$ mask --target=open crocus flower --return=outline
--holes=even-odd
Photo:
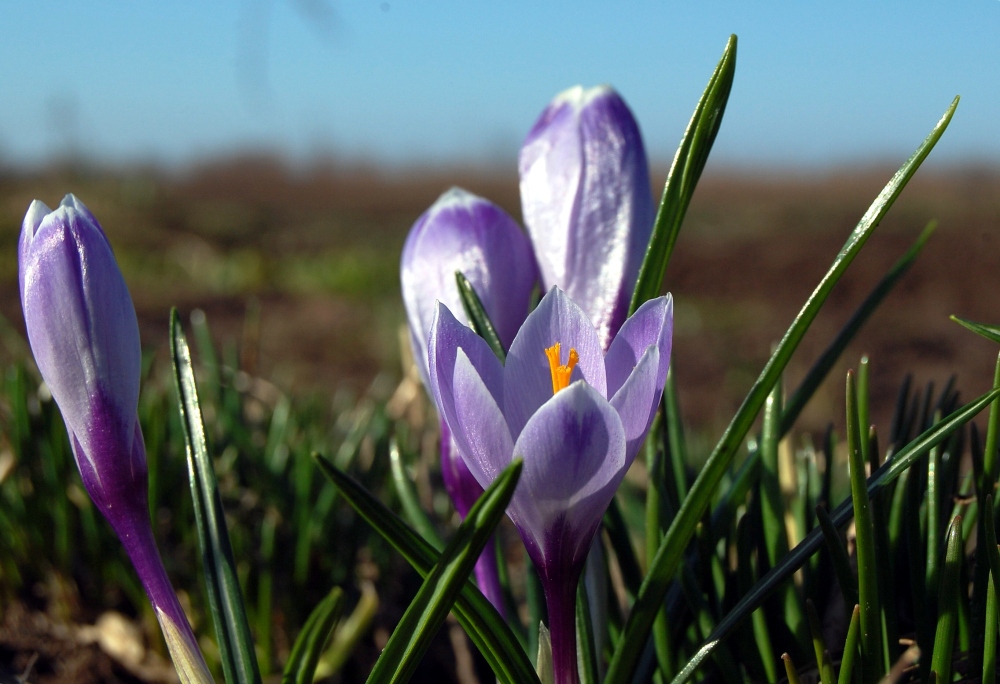
[[[574,622],[576,587],[587,554],[604,512],[649,430],[666,379],[672,335],[672,301],[669,295],[649,301],[623,324],[605,355],[598,332],[585,312],[558,288],[552,288],[530,314],[512,344],[503,366],[485,342],[470,329],[460,323],[446,306],[439,304],[429,340],[429,372],[431,385],[439,407],[473,475],[485,487],[517,456],[525,460],[521,479],[508,510],[541,577],[548,607],[555,679],[560,684],[578,681]]]
[[[649,241],[655,216],[646,156],[639,128],[626,104],[614,90],[605,86],[585,90],[577,85],[556,96],[539,117],[523,145],[519,158],[520,188],[524,220],[535,249],[545,289],[558,286],[580,305],[598,330],[600,342],[606,350],[625,319],[641,262]]]
[[[30,345],[40,372],[63,415],[74,456],[87,492],[121,539],[153,606],[178,673],[183,683],[212,681],[193,634],[167,576],[154,540],[149,518],[146,454],[137,414],[141,365],[138,327],[133,304],[105,234],[90,211],[72,195],[68,195],[54,212],[38,200],[32,203],[24,219],[18,249],[20,293]]]
[[[529,240],[510,216],[495,204],[459,188],[453,188],[441,196],[415,223],[406,240],[401,258],[401,285],[410,328],[412,348],[421,378],[428,387],[427,337],[432,325],[437,300],[444,302],[462,322],[467,323],[455,279],[456,270],[462,272],[474,288],[504,345],[508,347],[528,313],[531,295],[538,280],[537,269]],[[458,512],[463,518],[484,490],[469,471],[444,421],[441,425],[441,455],[443,483]],[[477,563],[476,575],[479,586],[495,607],[504,613],[495,555],[491,544]]]

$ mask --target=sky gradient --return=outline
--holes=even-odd
[[[522,139],[551,96],[571,85],[609,83],[620,91],[639,120],[651,158],[668,162],[730,33],[740,36],[736,80],[712,164],[822,168],[861,162],[900,162],[918,145],[957,93],[964,98],[951,127],[932,157],[939,163],[1000,164],[1000,0],[948,2],[697,2],[460,2],[279,0],[63,1],[36,0],[30,3],[5,3],[0,42],[0,165],[36,165],[71,151],[101,163],[148,162],[182,165],[239,150],[267,150],[300,162],[326,155],[385,164],[512,162]]]

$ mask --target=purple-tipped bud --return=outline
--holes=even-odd
[[[509,346],[527,315],[532,292],[538,280],[538,273],[530,242],[512,218],[495,204],[459,188],[453,188],[441,196],[414,224],[404,246],[401,262],[402,291],[410,328],[414,356],[424,384],[429,388],[427,342],[439,300],[452,309],[463,323],[468,324],[455,279],[456,270],[462,272],[476,291],[503,344]],[[470,473],[443,420],[441,426],[441,459],[444,484],[458,512],[464,516],[484,490]],[[476,575],[481,589],[497,609],[503,612],[496,562],[492,548],[488,547],[476,565]]]
[[[524,143],[519,156],[520,187],[524,220],[535,250],[545,290],[557,286],[582,308],[597,328],[602,346],[606,349],[625,320],[641,262],[648,244],[655,215],[646,156],[639,128],[627,105],[615,91],[605,86],[585,90],[578,85],[557,95],[539,117]]]
[[[137,415],[141,361],[138,327],[133,304],[107,238],[91,212],[71,194],[53,211],[37,200],[32,203],[24,219],[18,249],[20,291],[29,342],[41,373],[64,418],[74,455],[88,493],[119,536],[156,611],[174,661],[183,682],[211,682],[211,678],[186,619],[164,570],[149,523],[146,455]]]
[[[438,300],[449,307],[463,323],[468,324],[455,280],[455,271],[461,271],[473,286],[504,345],[509,346],[528,313],[531,294],[538,280],[538,272],[530,241],[508,214],[492,202],[459,188],[452,188],[443,194],[414,224],[404,245],[401,260],[401,281],[403,297],[411,332],[414,355],[423,381],[427,384],[427,342]]]

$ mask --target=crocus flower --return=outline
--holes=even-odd
[[[442,301],[467,323],[455,279],[456,270],[462,272],[475,289],[503,344],[509,345],[526,317],[532,292],[538,280],[537,269],[529,240],[507,213],[491,202],[458,188],[453,188],[441,196],[414,224],[404,246],[401,262],[401,280],[403,297],[408,317],[415,360],[424,384],[428,387],[427,338],[433,321],[436,301]],[[469,471],[443,420],[441,426],[441,454],[443,483],[462,518],[484,490]],[[477,582],[484,593],[502,614],[503,608],[495,556],[489,546],[476,565]]]
[[[577,85],[556,96],[539,117],[523,145],[519,158],[520,188],[524,221],[534,246],[545,290],[558,285],[584,310],[597,330],[602,347],[606,350],[625,319],[644,253],[650,238],[654,215],[647,161],[639,128],[625,102],[611,88],[604,86],[585,90]]]
[[[429,376],[435,399],[473,475],[484,488],[517,456],[525,460],[521,479],[508,510],[539,573],[546,594],[555,678],[559,684],[572,684],[578,680],[574,621],[576,588],[585,559],[603,515],[649,429],[665,383],[671,347],[672,301],[669,295],[647,302],[624,323],[605,354],[599,334],[586,313],[559,288],[551,289],[518,331],[503,366],[483,340],[457,319],[447,306],[439,304],[428,342]]]
[[[40,372],[62,413],[85,489],[121,540],[149,597],[182,682],[212,682],[193,634],[167,576],[154,539],[149,517],[146,455],[137,415],[140,373],[140,342],[134,307],[107,238],[91,212],[74,195],[68,195],[54,212],[37,200],[31,204],[24,219],[18,249],[20,292],[29,341]]]

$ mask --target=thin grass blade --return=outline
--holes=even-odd
[[[837,282],[943,133],[952,117],[958,102],[956,98],[929,135],[907,162],[899,169],[866,212],[838,255],[789,328],[706,462],[674,519],[641,587],[638,599],[625,625],[623,637],[612,658],[606,681],[610,684],[625,684],[630,680],[653,622],[657,608],[664,597],[696,527],[748,432],[752,426],[769,392],[783,372],[791,356]]]
[[[952,661],[958,620],[961,585],[962,550],[961,517],[956,517],[951,523],[947,533],[943,568],[938,588],[939,594],[939,610],[931,660],[931,671],[937,674],[939,682],[951,682]]]
[[[281,684],[312,684],[318,662],[328,640],[341,616],[344,604],[343,591],[336,586],[316,607],[309,616],[294,644],[282,675]]]
[[[515,636],[500,615],[472,582],[467,582],[453,608],[456,616],[470,638],[480,650],[501,682],[516,684],[538,682],[535,670]],[[424,539],[356,481],[324,458],[315,455],[315,460],[323,473],[333,484],[346,501],[425,578],[438,559],[438,554]]]
[[[1000,326],[989,325],[975,322],[967,319],[952,315],[950,319],[971,331],[993,342],[1000,343]]]
[[[208,598],[226,681],[231,684],[259,684],[261,679],[234,559],[211,455],[208,448],[189,347],[181,327],[176,308],[170,316],[171,354],[186,447],[189,477]]]
[[[478,335],[484,339],[501,362],[505,362],[506,352],[495,328],[479,297],[471,283],[460,271],[456,271],[456,282],[465,312],[469,319],[472,328]]]
[[[478,499],[433,567],[394,630],[368,677],[369,684],[402,683],[408,680],[467,582],[479,557],[504,515],[521,473],[523,461],[515,459],[494,481]]]
[[[736,63],[737,37],[732,35],[692,116],[669,170],[650,241],[641,266],[631,302],[629,316],[646,301],[658,296],[681,225],[721,124],[732,86]]]
[[[855,604],[849,626],[847,635],[838,678],[838,684],[850,684],[854,673],[856,659],[858,652],[858,646],[860,634],[860,606]]]
[[[390,467],[394,486],[401,503],[404,515],[408,521],[432,547],[439,551],[444,548],[445,544],[437,532],[434,526],[421,507],[413,484],[406,472],[397,440],[394,436],[390,441],[389,447]]]

